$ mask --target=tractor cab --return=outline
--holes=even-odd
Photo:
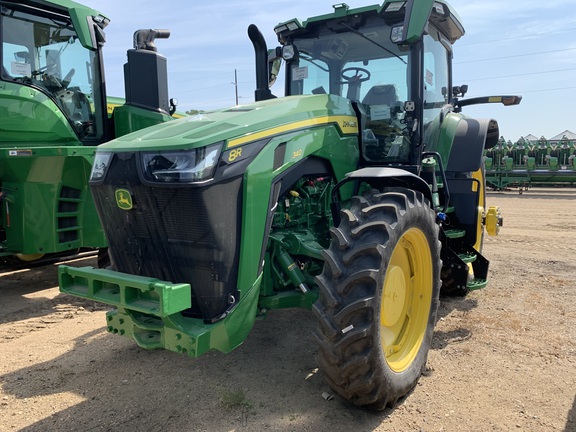
[[[84,9],[75,9],[76,15],[67,16],[48,9],[41,11],[31,5],[2,3],[2,61],[1,78],[4,82],[22,84],[38,92],[58,106],[59,111],[67,121],[74,134],[66,139],[73,142],[75,134],[84,144],[103,142],[105,131],[106,105],[102,85],[101,46],[104,42],[103,28],[107,25],[108,19],[97,13],[88,14]],[[60,131],[60,136],[51,136],[46,132],[46,139],[52,141],[65,138],[66,128],[56,124],[61,120],[52,114],[52,127],[46,125],[45,130]],[[30,111],[39,110],[38,105],[42,104],[39,96],[35,99],[20,97]],[[23,117],[18,105],[8,106],[6,102],[7,117]],[[10,141],[11,137],[3,136],[1,141]],[[49,115],[47,111],[43,117],[47,122]],[[80,18],[76,14],[83,13],[87,15]],[[33,130],[34,126],[30,125],[29,130]],[[77,26],[73,23],[77,18]],[[18,140],[15,133],[14,139]]]
[[[282,45],[274,54],[285,60],[285,95],[326,94],[339,95],[350,100],[360,120],[363,165],[399,164],[418,165],[422,150],[423,137],[429,134],[440,110],[452,102],[450,61],[452,54],[451,44],[463,35],[464,31],[453,11],[445,4],[435,3],[429,16],[422,16],[422,22],[428,22],[422,37],[415,40],[405,40],[405,16],[406,2],[387,2],[382,6],[372,6],[351,12],[346,4],[335,5],[333,18],[319,17],[302,23],[294,20],[280,24],[274,29]]]

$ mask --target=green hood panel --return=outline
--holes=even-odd
[[[162,149],[167,150],[196,148],[226,140],[229,148],[263,138],[298,129],[331,122],[338,122],[343,133],[357,133],[355,113],[349,100],[335,95],[313,95],[311,96],[294,96],[268,100],[185,118],[149,128],[127,135],[100,146],[101,151],[129,151]]]

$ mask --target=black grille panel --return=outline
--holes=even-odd
[[[95,203],[104,222],[104,228],[110,245],[115,267],[118,271],[176,282],[190,283],[193,291],[192,309],[187,313],[210,320],[222,314],[228,307],[228,297],[237,290],[239,235],[241,208],[241,177],[205,187],[196,187],[188,185],[145,185],[140,182],[136,165],[137,155],[120,154],[115,155],[103,184],[91,185]],[[134,208],[128,212],[119,208],[115,200],[115,191],[118,187],[131,191]]]
[[[211,229],[210,222],[207,218],[207,212],[203,200],[202,193],[191,193],[187,190],[185,201],[182,203],[182,193],[183,189],[164,189],[162,190],[157,190],[155,196],[164,229],[169,239],[194,243],[200,243],[212,246],[216,243]],[[193,222],[190,218],[190,212],[195,214]],[[184,206],[185,211],[180,211],[179,206]]]

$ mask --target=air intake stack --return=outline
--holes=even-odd
[[[170,113],[170,103],[168,93],[167,59],[158,53],[154,41],[158,38],[169,38],[170,30],[144,29],[134,32],[134,48],[127,51],[128,60],[124,67],[125,90],[126,104],[146,109]]]

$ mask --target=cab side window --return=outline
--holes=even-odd
[[[449,76],[449,67],[450,53],[446,47],[442,42],[441,37],[437,31],[432,30],[424,36],[424,64],[423,77],[424,93],[424,125],[431,121],[437,117],[442,107],[449,102],[449,91],[450,87]]]

